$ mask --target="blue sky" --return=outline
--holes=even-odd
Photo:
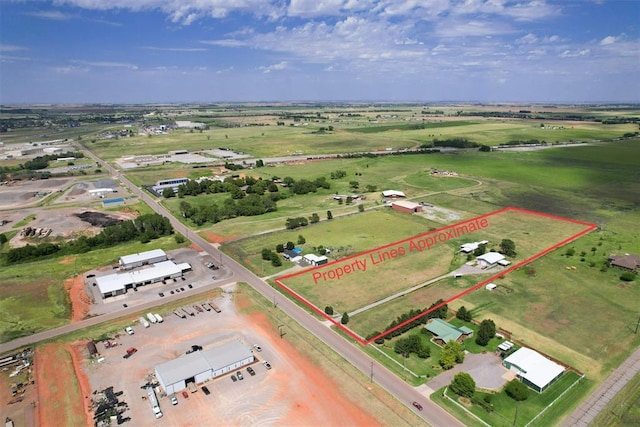
[[[629,0],[135,0],[0,0],[0,103],[143,103],[166,102],[336,101],[607,102],[640,102],[640,1]]]

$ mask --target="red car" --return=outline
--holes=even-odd
[[[187,391],[182,391],[182,394],[185,399],[188,399],[189,397],[189,393],[188,395]]]
[[[414,407],[421,411],[422,411],[423,408],[421,404],[416,401],[415,400],[412,404]]]

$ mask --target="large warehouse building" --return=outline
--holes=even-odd
[[[130,269],[138,267],[145,265],[152,264],[168,260],[167,254],[161,249],[152,250],[140,253],[122,256],[119,260],[119,264],[122,269]]]
[[[191,270],[191,265],[187,263],[176,264],[172,261],[163,261],[146,268],[140,270],[130,271],[98,277],[96,279],[96,283],[103,298],[126,294],[128,289],[134,289],[138,287],[174,278],[182,277],[185,271]]]
[[[203,351],[197,351],[158,365],[155,368],[156,377],[162,387],[169,396],[187,388],[187,383],[194,383],[199,384],[235,370],[254,362],[255,358],[250,348],[238,341],[234,341],[221,346]]]

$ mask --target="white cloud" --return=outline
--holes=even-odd
[[[599,44],[603,46],[611,45],[619,41],[624,38],[624,34],[619,35],[621,36],[608,36],[602,39]]]
[[[438,23],[436,29],[436,35],[447,38],[488,36],[506,34],[515,32],[514,28],[507,23],[503,22],[486,20],[471,20],[467,21],[455,20],[443,20]]]
[[[74,63],[91,67],[102,68],[125,68],[131,70],[138,70],[139,67],[136,65],[128,63],[115,62],[105,61],[92,61],[78,60],[74,60],[73,63]]]
[[[288,62],[286,61],[282,61],[282,62],[275,64],[274,64],[267,66],[260,66],[259,69],[263,71],[265,73],[269,73],[273,71],[280,71],[289,68],[288,66]]]
[[[142,49],[156,51],[179,52],[200,52],[207,51],[207,49],[205,48],[186,48],[188,47],[183,48],[173,47],[165,47],[147,46],[143,46]]]
[[[321,16],[336,16],[341,14],[342,7],[344,6],[343,0],[291,0],[287,12],[288,16],[304,17],[309,18]]]
[[[53,70],[55,73],[62,74],[84,74],[89,72],[91,68],[84,66],[61,66],[59,67],[54,67]]]
[[[72,16],[63,13],[59,11],[38,11],[34,12],[29,12],[25,14],[35,17],[44,19],[61,21],[70,19]]]
[[[23,46],[6,44],[0,44],[0,52],[15,52],[27,50],[29,49]]]
[[[575,51],[567,50],[563,51],[560,55],[560,57],[565,58],[579,57],[589,55],[591,51],[590,49],[583,49],[579,50],[573,50]]]
[[[535,43],[539,40],[538,39],[534,34],[530,33],[528,33],[528,34],[516,40],[516,43],[525,44],[531,44]]]

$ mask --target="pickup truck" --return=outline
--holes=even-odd
[[[137,349],[133,347],[131,347],[126,350],[126,354],[122,357],[125,359],[127,359],[130,357],[135,353],[137,352]]]

